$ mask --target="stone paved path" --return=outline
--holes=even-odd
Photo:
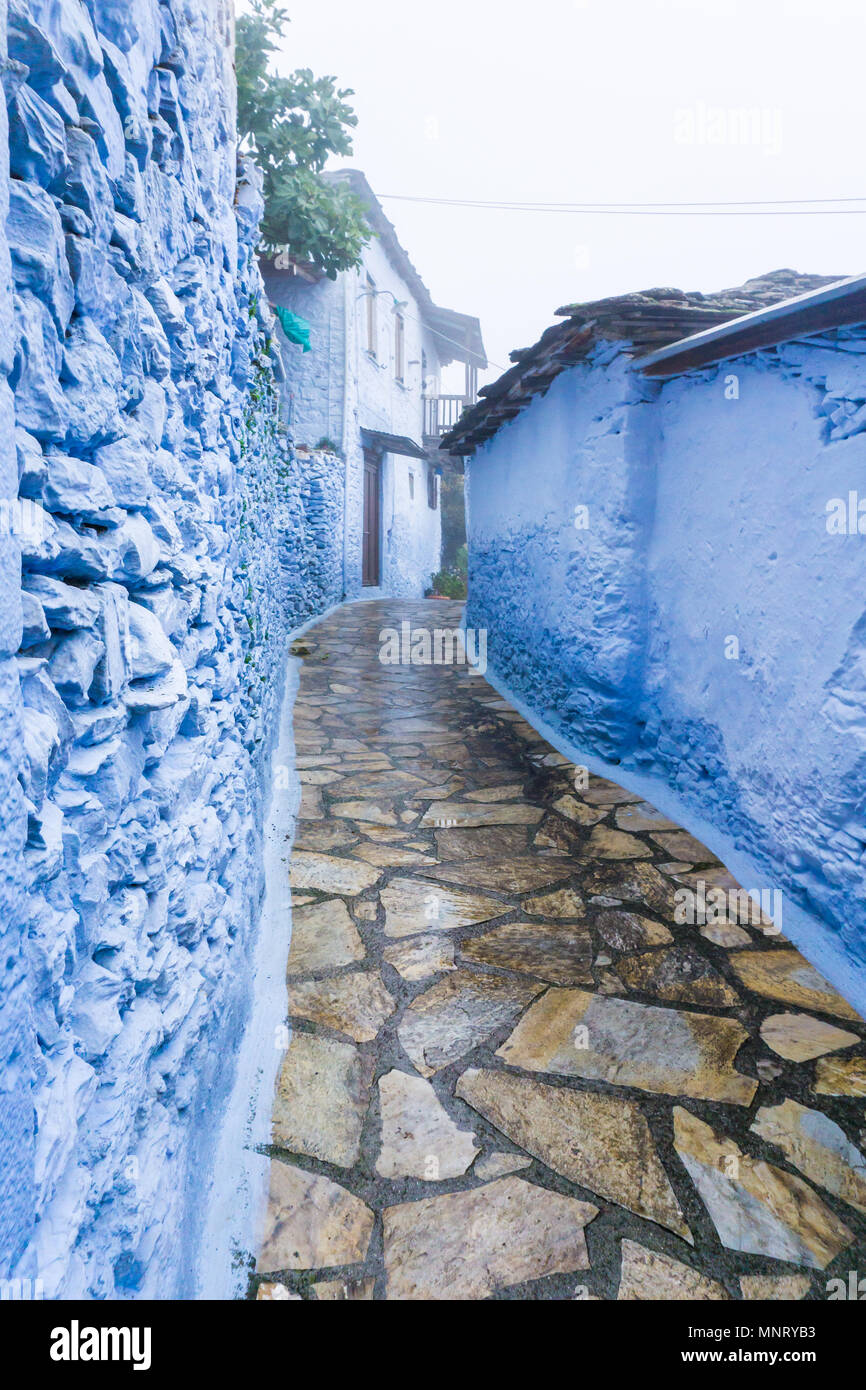
[[[380,629],[457,625],[460,604],[390,602],[344,606],[295,646],[304,658],[295,727],[303,799],[292,863],[294,930],[288,973],[292,1039],[283,1062],[274,1110],[270,1201],[250,1296],[323,1299],[827,1298],[827,1280],[866,1270],[865,1023],[768,922],[676,923],[674,893],[684,886],[737,887],[711,852],[645,802],[598,778],[583,779],[483,680],[456,666],[382,666]]]

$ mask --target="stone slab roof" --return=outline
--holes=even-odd
[[[543,395],[560,373],[587,355],[598,342],[622,342],[638,356],[742,316],[836,282],[842,277],[809,275],[784,268],[752,279],[743,285],[710,294],[683,291],[673,288],[657,288],[563,307],[555,312],[564,321],[550,326],[535,345],[509,354],[515,365],[495,382],[481,389],[479,401],[465,413],[442,443],[442,449],[453,454],[470,455],[503,425],[518,415],[536,395]]]

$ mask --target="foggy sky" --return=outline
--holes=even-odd
[[[851,197],[866,193],[863,171],[866,92],[862,69],[866,23],[861,0],[440,0],[432,6],[396,0],[283,0],[292,16],[281,69],[308,66],[354,88],[359,124],[353,157],[341,162],[363,169],[376,193],[515,201],[661,201]],[[560,304],[659,285],[712,291],[779,267],[841,276],[866,270],[865,216],[594,216],[425,206],[382,199],[385,209],[437,303],[481,317],[489,356],[501,368],[510,349],[534,342]]]

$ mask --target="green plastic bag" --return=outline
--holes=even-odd
[[[282,306],[272,305],[274,311],[286,336],[290,341],[300,345],[305,353],[311,351],[310,332],[310,324],[304,319]]]

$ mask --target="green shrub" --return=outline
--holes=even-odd
[[[432,593],[452,599],[465,599],[467,595],[467,582],[466,573],[461,573],[458,569],[453,568],[441,570],[432,576]]]

